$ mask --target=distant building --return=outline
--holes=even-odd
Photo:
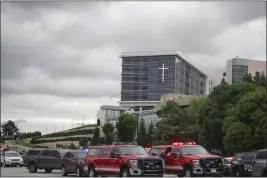
[[[118,120],[119,116],[129,110],[130,109],[126,107],[116,106],[104,105],[100,107],[100,109],[97,114],[97,118],[100,119],[100,137],[104,137],[104,134],[102,130],[102,126],[106,123],[108,122],[113,124],[115,125]]]
[[[238,58],[234,58],[227,61],[226,70],[226,71],[224,74],[227,83],[231,84],[240,83],[243,81],[243,77],[245,73],[250,73],[254,76],[256,72],[260,72],[260,73],[264,72],[266,76],[266,61],[255,60],[239,58],[237,57]]]
[[[156,113],[156,109],[153,109],[149,110],[144,110],[140,112],[138,111],[126,111],[131,114],[135,114],[137,117],[140,124],[141,119],[143,118],[144,120],[146,129],[148,130],[149,127],[151,123],[155,126],[156,124],[160,119],[157,115]]]
[[[154,109],[160,101],[161,96],[167,93],[173,93],[189,95],[206,95],[206,82],[207,76],[202,72],[183,58],[179,52],[175,51],[155,51],[153,52],[125,52],[121,54],[122,62],[121,97],[120,105],[125,107],[132,108],[136,111],[149,110]]]
[[[206,85],[206,95],[207,95],[213,90],[215,83],[214,79],[210,76],[207,76]]]

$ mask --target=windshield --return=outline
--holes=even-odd
[[[17,153],[6,153],[6,157],[19,157],[21,156]]]
[[[204,148],[201,146],[185,146],[187,147],[182,147],[182,151],[184,155],[199,154],[208,154],[208,151]]]
[[[120,153],[123,155],[148,155],[148,152],[141,146],[120,146]]]
[[[85,158],[87,153],[85,152],[79,152],[78,151],[77,156],[79,159],[84,159]]]

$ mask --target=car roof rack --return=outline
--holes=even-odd
[[[137,145],[136,142],[112,142],[113,145]]]

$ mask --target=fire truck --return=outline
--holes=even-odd
[[[177,176],[193,177],[194,176],[223,176],[224,168],[223,159],[219,156],[211,154],[204,148],[202,146],[198,145],[194,142],[176,142],[171,145],[164,145],[152,146],[150,153],[152,155],[161,157],[165,162],[165,174],[177,174]]]
[[[164,171],[164,159],[148,154],[144,147],[133,144],[125,143],[114,143],[113,145],[97,146],[92,146],[88,152],[85,158],[84,165],[84,169],[85,173],[87,173],[89,177],[106,176],[112,176],[116,177],[119,176],[123,177],[138,176],[151,176],[155,177],[156,176],[163,177]]]

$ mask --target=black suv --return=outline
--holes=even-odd
[[[68,150],[60,149],[30,149],[32,150],[28,150],[26,154],[23,157],[24,166],[27,167],[30,173],[34,173],[37,172],[38,169],[42,170],[43,169],[48,173],[52,172],[53,169],[57,169],[61,170],[61,168],[63,160],[62,161],[63,156],[67,151]]]

